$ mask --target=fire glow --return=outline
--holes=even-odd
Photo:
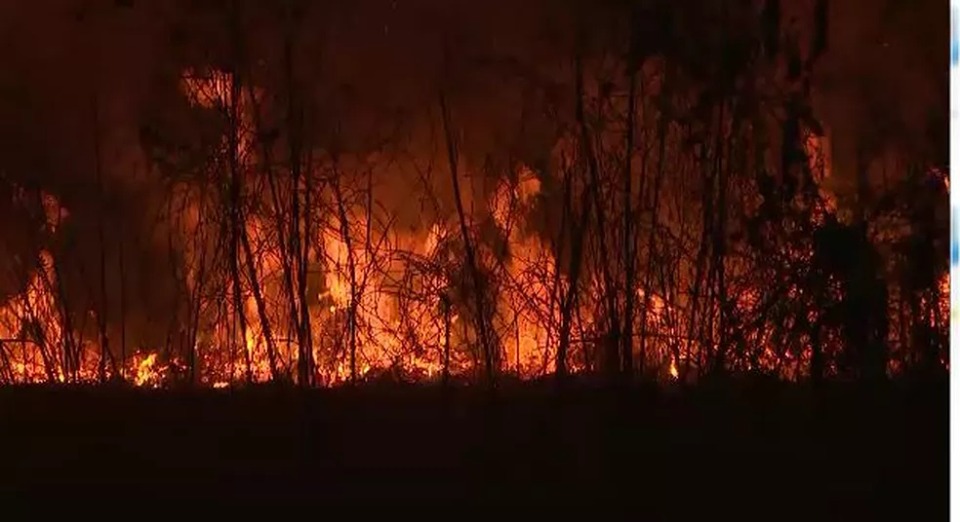
[[[649,166],[643,166],[644,185],[621,190],[612,180],[562,178],[620,135],[605,129],[597,139],[582,137],[585,127],[560,137],[551,153],[553,172],[517,161],[500,169],[490,186],[480,189],[468,184],[481,169],[460,162],[451,130],[437,140],[449,149],[448,165],[439,166],[462,184],[454,198],[484,203],[436,215],[415,227],[398,226],[371,194],[372,186],[365,174],[379,158],[328,151],[319,158],[287,160],[264,128],[266,92],[219,70],[188,70],[181,75],[180,92],[192,109],[224,117],[215,159],[204,166],[211,185],[229,187],[214,196],[197,181],[177,181],[169,196],[183,209],[174,223],[188,305],[177,342],[162,346],[133,346],[122,354],[71,322],[59,297],[56,258],[43,250],[24,290],[0,307],[0,383],[87,382],[121,379],[139,387],[161,387],[183,382],[221,388],[240,383],[280,381],[325,387],[389,375],[423,382],[454,377],[477,381],[485,370],[529,380],[556,373],[560,357],[569,373],[598,371],[625,336],[638,370],[661,381],[696,379],[726,347],[716,340],[748,347],[722,360],[728,370],[766,373],[793,380],[803,379],[813,358],[812,339],[797,336],[793,345],[778,344],[776,319],[770,319],[762,295],[770,283],[751,274],[752,266],[733,252],[722,262],[726,295],[714,295],[718,268],[706,274],[689,257],[705,225],[689,225],[696,218],[681,202],[668,209],[666,201],[679,201],[683,189],[661,190]],[[626,193],[628,201],[616,212],[636,214],[633,243],[622,238],[620,222],[578,239],[576,223],[553,227],[583,242],[579,248],[610,252],[619,244],[644,266],[632,266],[594,253],[574,269],[572,248],[543,232],[548,197],[556,205],[564,186],[566,211],[588,214]],[[818,197],[809,219],[818,228],[837,216],[843,204],[827,186],[833,173],[829,139],[804,129],[802,144]],[[694,154],[665,157],[686,138],[673,126],[661,125],[661,152],[644,151],[643,160],[690,170]],[[941,328],[948,291],[948,274],[941,275],[936,303],[921,303],[932,329]],[[53,196],[43,195],[47,232],[53,235],[70,214]],[[788,245],[786,258],[808,262],[814,254],[811,245]],[[601,86],[587,83],[584,96],[595,98],[598,113],[620,102],[600,99]],[[650,64],[641,74],[655,87],[666,71]],[[640,107],[639,126],[659,118],[656,108]],[[786,298],[799,302],[803,293],[783,282]],[[721,133],[734,134],[720,109]],[[789,321],[820,321],[815,311],[807,318],[789,317]],[[714,303],[708,311],[700,307],[704,293]],[[616,324],[629,308],[630,325]],[[294,151],[298,145],[288,137],[284,146]],[[744,194],[743,200],[761,200],[754,194]],[[823,344],[839,343],[827,335]]]

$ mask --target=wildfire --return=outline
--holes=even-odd
[[[135,385],[141,387],[158,387],[162,385],[164,380],[164,369],[157,363],[157,353],[151,353],[144,356],[135,356],[132,362],[133,368],[132,380]]]
[[[241,90],[229,73],[189,70],[180,81],[185,96],[196,109],[237,112],[235,139],[224,137],[210,176],[240,185],[232,203],[243,212],[225,212],[220,199],[205,200],[200,190],[186,182],[177,185],[174,198],[184,205],[174,224],[195,335],[180,346],[141,350],[115,365],[98,341],[68,330],[57,289],[56,261],[48,250],[41,253],[24,291],[0,307],[0,382],[88,382],[121,376],[137,387],[159,387],[185,377],[218,389],[238,383],[303,378],[324,386],[387,375],[430,380],[446,374],[473,376],[484,363],[526,379],[556,372],[561,335],[568,335],[567,367],[572,372],[595,368],[607,334],[604,313],[625,311],[627,301],[634,303],[632,333],[646,337],[634,350],[658,376],[676,380],[702,367],[705,354],[719,352],[716,317],[695,308],[693,290],[667,291],[667,280],[688,278],[677,265],[690,262],[664,256],[649,268],[654,274],[632,287],[601,275],[604,259],[592,259],[578,282],[555,241],[537,232],[533,216],[543,213],[557,180],[524,164],[502,174],[477,215],[468,216],[467,238],[453,217],[440,211],[415,227],[399,227],[374,202],[354,195],[349,179],[360,160],[324,159],[306,167],[317,184],[311,185],[277,165],[266,165],[266,146],[254,139],[258,118],[255,90]],[[733,363],[739,368],[759,369],[798,379],[810,357],[810,346],[778,347],[770,327],[749,334],[756,355]],[[836,196],[826,188],[831,175],[829,139],[808,132],[804,143],[812,176],[825,203],[814,219],[837,211]],[[759,309],[763,281],[748,281],[724,298],[739,311]],[[70,215],[54,197],[43,196],[48,231],[55,232]],[[669,229],[684,218],[671,214],[655,225]],[[600,303],[605,292],[620,292],[612,303]],[[948,295],[949,279],[946,273],[940,283],[940,294]],[[481,346],[481,327],[491,331],[487,346]],[[491,362],[484,362],[483,349],[496,351]],[[477,253],[472,261],[465,254],[467,242]],[[639,218],[644,235],[655,226]],[[796,289],[789,289],[788,299],[799,300]],[[489,295],[473,295],[482,284]],[[653,249],[637,256],[655,259]],[[677,243],[690,240],[677,233]],[[689,280],[674,285],[692,287]]]

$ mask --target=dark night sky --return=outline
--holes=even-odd
[[[0,9],[0,37],[5,65],[1,86],[29,92],[30,106],[0,99],[5,121],[18,123],[16,133],[39,134],[57,176],[67,176],[66,171],[79,169],[91,147],[82,137],[92,129],[90,102],[94,89],[100,94],[102,127],[113,173],[122,179],[130,176],[138,121],[155,77],[171,66],[168,24],[178,18],[173,2],[133,2],[133,8],[118,7],[113,0],[53,0],[45,2],[4,2]],[[325,75],[351,85],[362,99],[422,112],[423,106],[432,103],[439,71],[441,27],[476,52],[495,49],[529,62],[541,57],[545,63],[561,56],[556,40],[548,42],[543,35],[551,24],[561,28],[556,2],[548,14],[541,1],[523,2],[521,8],[506,0],[467,2],[365,0],[345,3],[329,13],[316,13],[328,22],[326,56],[320,59]],[[878,106],[906,121],[910,131],[920,130],[922,118],[931,106],[946,100],[932,101],[946,85],[946,10],[933,0],[913,2],[848,0],[832,3],[831,49],[818,71],[817,99],[820,117],[839,133],[854,133]],[[456,87],[468,91],[462,112],[466,120],[488,120],[471,126],[471,134],[507,127],[498,121],[516,116],[508,87],[474,72]],[[785,12],[802,14],[805,1],[785,2]],[[312,39],[324,38],[323,29],[309,32]]]

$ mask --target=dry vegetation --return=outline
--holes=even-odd
[[[869,133],[823,124],[840,120],[828,111],[835,82],[821,88],[815,81],[837,67],[831,43],[847,21],[833,2],[696,2],[695,8],[651,1],[510,8],[494,3],[470,20],[447,4],[324,5],[292,1],[264,4],[239,1],[173,2],[161,7],[80,1],[72,10],[50,6],[42,13],[75,49],[56,51],[73,60],[57,84],[71,83],[57,107],[38,67],[10,58],[18,77],[1,78],[4,147],[0,157],[9,228],[0,342],[0,381],[7,383],[124,381],[143,386],[190,384],[220,387],[246,382],[279,381],[316,387],[372,379],[492,381],[579,373],[693,383],[708,374],[761,373],[788,380],[859,379],[942,371],[947,363],[946,171],[937,136],[907,140],[917,126],[917,110],[887,111]],[[42,136],[55,130],[72,137],[67,144]],[[899,56],[916,53],[903,36]]]

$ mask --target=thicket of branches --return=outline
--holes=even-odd
[[[808,20],[790,25],[776,2],[701,1],[692,5],[650,0],[573,3],[556,19],[552,59],[474,51],[465,35],[436,31],[437,68],[423,96],[404,111],[351,91],[320,66],[332,18],[316,4],[291,0],[269,4],[236,1],[184,4],[190,22],[171,27],[171,63],[158,81],[156,101],[141,123],[140,140],[164,197],[144,210],[159,229],[143,240],[114,232],[123,221],[103,210],[94,231],[69,230],[70,215],[43,197],[44,188],[10,180],[5,187],[30,232],[20,240],[42,245],[41,265],[13,257],[7,322],[13,335],[0,346],[0,380],[23,380],[27,351],[40,371],[31,380],[79,380],[84,364],[95,365],[97,378],[131,377],[147,348],[161,361],[165,380],[199,383],[271,379],[317,386],[393,372],[405,378],[482,379],[595,371],[611,378],[696,379],[707,374],[758,372],[789,379],[882,379],[890,372],[941,371],[946,363],[946,166],[924,148],[898,148],[900,169],[880,179],[872,173],[897,139],[895,128],[861,144],[857,172],[830,172],[823,129],[811,105],[811,75],[829,46],[827,0],[813,1]],[[128,242],[155,241],[161,236],[173,295],[164,298],[166,322],[149,342],[126,317],[124,262],[133,263]],[[465,95],[481,75],[518,88],[524,94],[509,106],[519,128],[504,129],[499,140],[475,140]],[[101,245],[92,269],[71,256],[71,242],[81,237]],[[99,151],[95,163],[97,199],[122,198],[101,181]],[[844,191],[824,180],[842,175],[854,179]]]

